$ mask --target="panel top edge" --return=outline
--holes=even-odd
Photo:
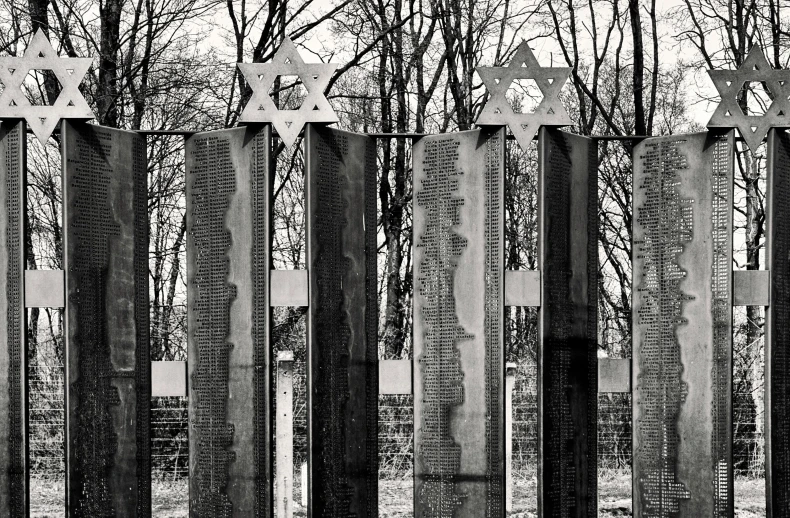
[[[366,133],[360,133],[346,130],[338,128],[323,124],[308,123],[305,128],[310,128],[320,134],[321,133],[327,132],[331,133],[357,137],[364,137],[368,139],[374,140],[370,134]]]
[[[195,132],[190,135],[186,136],[186,140],[190,140],[196,137],[200,138],[209,135],[216,135],[240,133],[245,134],[249,131],[254,131],[256,130],[263,131],[267,129],[268,123],[262,123],[259,125],[243,125],[230,128],[213,129],[204,131]]]
[[[635,153],[643,149],[646,145],[664,142],[681,142],[691,140],[699,140],[716,139],[725,136],[732,142],[734,142],[734,131],[730,129],[719,131],[704,131],[688,133],[656,136],[648,136],[643,140],[634,145],[634,151]],[[635,156],[634,159],[639,158]]]

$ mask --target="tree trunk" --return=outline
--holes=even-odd
[[[643,97],[644,83],[644,48],[642,34],[642,28],[639,7],[639,0],[629,0],[629,9],[633,41],[633,85],[635,129],[635,135],[646,135],[645,113]]]
[[[406,170],[406,154],[405,141],[399,138],[396,143],[394,167],[390,168],[391,154],[389,141],[384,143],[384,161],[380,189],[380,194],[386,251],[386,295],[383,340],[386,358],[401,358],[403,351],[406,334],[404,330],[405,321],[404,292],[402,273],[404,255],[402,237],[405,202]],[[407,128],[408,107],[406,103],[406,89],[402,48],[403,29],[399,27],[393,33],[391,37],[382,41],[382,53],[379,65],[379,85],[382,102],[382,132],[392,132],[390,93],[387,89],[388,81],[386,70],[391,58],[394,69],[392,80],[395,86],[396,110],[396,131],[404,132]],[[400,21],[401,0],[397,0],[395,7],[395,24]],[[390,174],[394,172],[394,178],[390,179]]]
[[[50,0],[29,0],[28,4],[30,13],[31,23],[31,28],[34,33],[40,30],[49,38],[50,36],[48,14],[48,9]],[[46,102],[50,105],[54,104],[61,90],[60,84],[55,75],[51,70],[43,71],[45,92],[47,97]]]
[[[120,114],[118,106],[119,93],[118,88],[118,65],[119,35],[123,0],[106,0],[100,8],[101,29],[98,89],[97,95],[98,119],[101,125],[115,128],[119,127],[120,119]]]
[[[162,349],[166,360],[174,360],[174,351],[171,350],[171,336],[172,330],[171,321],[178,282],[181,270],[180,256],[179,254],[183,247],[183,242],[185,237],[186,225],[186,213],[182,217],[179,233],[170,251],[172,257],[171,268],[168,280],[168,292],[162,308],[161,327],[160,333]]]

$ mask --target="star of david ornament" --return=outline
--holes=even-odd
[[[790,84],[790,70],[774,70],[768,62],[759,46],[755,45],[750,51],[746,59],[737,70],[707,70],[721,98],[720,102],[707,125],[708,128],[737,128],[754,154],[771,127],[783,127],[790,126],[790,106],[785,90]],[[774,98],[764,115],[745,115],[738,103],[738,95],[744,85],[751,82],[763,82]]]
[[[526,41],[522,41],[508,66],[504,67],[477,67],[477,71],[489,91],[490,97],[477,121],[477,125],[508,125],[522,148],[526,149],[541,126],[569,126],[572,122],[559,98],[559,93],[570,75],[571,67],[541,67]],[[515,79],[534,79],[543,97],[533,113],[515,113],[505,96],[509,88]]]
[[[272,124],[286,146],[291,147],[305,123],[330,123],[337,122],[338,118],[325,96],[323,92],[338,64],[308,64],[303,61],[292,41],[287,36],[270,63],[238,63],[239,68],[252,89],[253,93],[241,115],[239,122],[268,122]],[[270,89],[277,77],[283,75],[297,75],[307,90],[307,94],[299,109],[291,110],[279,110],[269,94]]]
[[[93,119],[94,115],[78,88],[81,81],[91,64],[93,58],[60,58],[42,31],[37,30],[22,57],[0,57],[0,80],[4,88],[0,98],[0,119],[23,118],[39,140],[45,144],[60,119]],[[57,78],[62,88],[61,92],[53,105],[31,105],[21,88],[29,72],[36,70],[51,70]]]

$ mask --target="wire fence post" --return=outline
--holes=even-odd
[[[508,362],[506,366],[505,393],[505,416],[506,420],[505,431],[505,477],[506,481],[505,492],[505,509],[508,513],[512,511],[513,493],[512,461],[513,445],[513,424],[514,420],[513,409],[513,392],[517,368],[517,364]]]
[[[307,462],[302,462],[301,465],[300,480],[301,478],[301,506],[306,510],[308,503],[308,467]]]
[[[293,364],[294,356],[292,351],[280,351],[277,356],[277,367],[276,424],[276,486],[275,491],[277,518],[291,518],[293,514]]]

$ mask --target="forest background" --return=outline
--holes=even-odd
[[[61,56],[95,57],[81,88],[101,125],[127,129],[204,131],[235,126],[251,91],[234,63],[269,61],[286,35],[294,40],[305,60],[340,63],[325,92],[341,120],[336,127],[356,132],[439,133],[471,129],[488,98],[475,66],[505,66],[521,41],[527,39],[542,66],[570,66],[571,75],[560,96],[574,124],[567,130],[584,135],[661,135],[702,131],[719,98],[704,70],[738,68],[753,45],[760,45],[774,69],[790,67],[789,3],[776,0],[273,0],[0,0],[0,54],[21,56],[35,30],[43,30]],[[148,137],[150,242],[151,360],[186,360],[184,140],[179,136]],[[411,357],[412,227],[411,143],[407,139],[379,140],[379,228],[380,358]],[[599,357],[631,356],[632,142],[602,141],[599,148]],[[62,312],[31,309],[29,333],[33,475],[57,486],[63,474],[63,371]],[[735,458],[738,476],[759,481],[763,475],[763,313],[760,307],[737,308],[734,347]],[[62,268],[62,210],[59,141],[56,133],[45,146],[29,139],[27,269]],[[528,308],[511,308],[507,317],[507,361],[517,363],[514,460],[517,481],[534,494],[536,313]],[[536,148],[522,149],[510,141],[506,156],[506,269],[536,268]],[[277,269],[305,268],[304,159],[299,142],[292,148],[276,145],[274,257]],[[739,150],[736,162],[736,249],[734,269],[761,269],[764,241],[765,149]],[[186,402],[166,399],[154,402],[155,462],[159,476],[173,483],[186,475]],[[409,398],[381,399],[381,479],[409,480],[411,465],[411,404]],[[601,472],[627,481],[630,459],[630,398],[602,394],[599,439]],[[275,348],[295,350],[299,372],[304,372],[304,308],[283,308],[276,311]],[[26,96],[35,104],[53,104],[61,87],[53,74],[38,70],[25,81]],[[737,101],[746,114],[764,113],[774,94],[758,82],[743,86]],[[297,78],[284,76],[276,80],[271,93],[280,108],[297,108],[305,92]],[[530,112],[541,99],[534,82],[517,80],[508,96],[515,111]],[[297,464],[304,459],[304,381],[297,382],[296,417]]]

